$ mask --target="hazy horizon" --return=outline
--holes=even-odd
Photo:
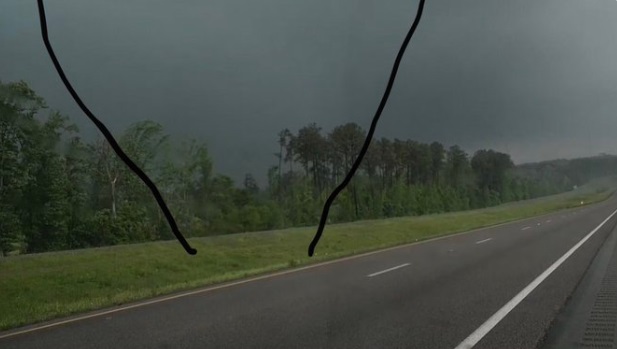
[[[73,84],[90,109],[116,133],[134,122],[147,119],[161,123],[173,137],[191,136],[207,141],[217,171],[238,180],[249,171],[262,182],[269,166],[276,164],[277,134],[283,127],[294,131],[314,121],[328,131],[340,123],[355,122],[367,129],[382,94],[394,57],[416,11],[417,1],[391,1],[292,2],[271,0],[262,3],[213,1],[147,2],[138,0],[102,2],[66,0],[46,3],[50,37],[59,59]],[[613,2],[547,1],[530,3],[444,0],[428,2],[420,25],[406,53],[390,101],[383,114],[376,136],[459,145],[469,153],[484,147],[509,153],[516,163],[614,153],[617,146],[613,135],[617,122],[612,112],[617,108],[617,35],[617,4]],[[89,139],[98,133],[64,89],[44,49],[38,25],[36,2],[5,0],[0,13],[0,81],[26,80],[52,107],[71,117]]]

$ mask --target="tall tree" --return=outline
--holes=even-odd
[[[450,147],[447,153],[446,158],[446,175],[449,185],[454,188],[459,187],[463,185],[464,177],[470,168],[470,166],[467,154],[459,147],[459,146],[455,145]]]
[[[327,180],[327,176],[325,176],[326,169],[325,162],[327,158],[328,145],[326,140],[321,133],[321,128],[314,123],[312,123],[300,129],[295,139],[294,147],[296,158],[302,165],[305,171],[306,176],[312,177],[314,187],[317,192],[321,192]]]
[[[504,191],[506,186],[507,172],[514,166],[509,155],[491,150],[479,150],[474,155],[471,161],[471,165],[476,177],[479,189],[482,194],[482,200],[487,204],[493,204],[498,203],[504,199]],[[493,195],[498,198],[493,199]]]
[[[33,118],[40,110],[46,108],[44,101],[24,82],[20,82],[4,84],[0,83],[0,218],[3,222],[0,228],[0,248],[3,255],[15,249],[18,242],[22,240],[25,227],[20,217],[25,207],[17,207],[22,203],[23,192],[31,181],[30,174],[36,163],[28,162],[23,152],[36,143],[39,133],[38,122]]]
[[[431,179],[434,184],[439,184],[440,178],[444,164],[445,151],[444,147],[441,143],[437,142],[433,142],[430,146],[431,158],[432,163],[431,170]]]
[[[348,172],[358,156],[367,133],[358,125],[354,123],[348,123],[343,125],[335,127],[329,136],[333,151],[338,154],[338,158],[342,159],[344,171]],[[355,218],[359,216],[358,196],[358,189],[355,180],[352,180],[351,187],[355,214]]]

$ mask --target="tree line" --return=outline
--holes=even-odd
[[[479,150],[471,156],[455,144],[447,148],[439,142],[425,143],[410,140],[392,139],[385,138],[373,139],[357,173],[346,190],[338,198],[331,211],[330,218],[334,222],[436,213],[481,208],[511,201],[527,199],[556,193],[571,189],[573,182],[564,176],[561,181],[539,181],[532,170],[528,174],[517,170],[508,154],[488,149]],[[335,127],[329,132],[323,132],[322,128],[313,122],[294,133],[285,128],[278,135],[279,152],[275,154],[278,165],[271,167],[268,173],[270,197],[276,199],[285,211],[284,216],[292,226],[314,224],[318,221],[318,214],[327,196],[351,168],[360,150],[366,136],[365,130],[355,123],[349,123]]]
[[[52,109],[24,82],[0,83],[0,254],[33,253],[167,239],[173,238],[165,220],[148,189],[119,159],[104,139],[84,140],[67,117]],[[313,122],[294,133],[285,128],[278,134],[273,162],[267,174],[268,184],[262,189],[250,173],[239,186],[229,177],[215,172],[206,144],[200,140],[172,141],[159,123],[144,121],[132,125],[116,138],[124,150],[156,183],[173,213],[182,232],[189,237],[273,229],[295,226],[313,225],[318,222],[322,206],[330,192],[343,178],[357,157],[366,133],[358,124],[346,123],[326,132]],[[609,156],[515,166],[507,153],[481,149],[471,156],[456,145],[446,147],[439,142],[425,143],[409,140],[380,138],[373,140],[357,174],[335,202],[329,216],[330,223],[445,212],[478,208],[562,192],[615,168],[615,157]]]

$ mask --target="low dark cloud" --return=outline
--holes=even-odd
[[[70,79],[90,108],[116,132],[137,120],[152,119],[162,123],[171,134],[198,137],[208,142],[218,170],[238,178],[248,171],[262,178],[268,166],[275,163],[276,133],[285,126],[293,130],[315,121],[326,129],[351,120],[367,127],[380,99],[397,49],[416,12],[417,1],[320,0],[208,1],[96,1],[60,0],[46,3],[51,40]],[[459,144],[469,151],[490,146],[511,153],[517,162],[617,151],[614,133],[617,128],[617,1],[557,0],[522,2],[436,0],[427,2],[423,19],[405,57],[395,88],[381,121],[378,135]],[[74,104],[56,76],[41,41],[35,1],[3,0],[0,11],[0,80],[26,80],[55,108],[69,114],[90,137],[97,133]]]

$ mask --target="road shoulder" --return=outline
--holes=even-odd
[[[601,248],[567,304],[557,316],[543,341],[538,347],[545,349],[562,348],[611,348],[615,347],[615,332],[617,328],[617,229],[616,227]]]

